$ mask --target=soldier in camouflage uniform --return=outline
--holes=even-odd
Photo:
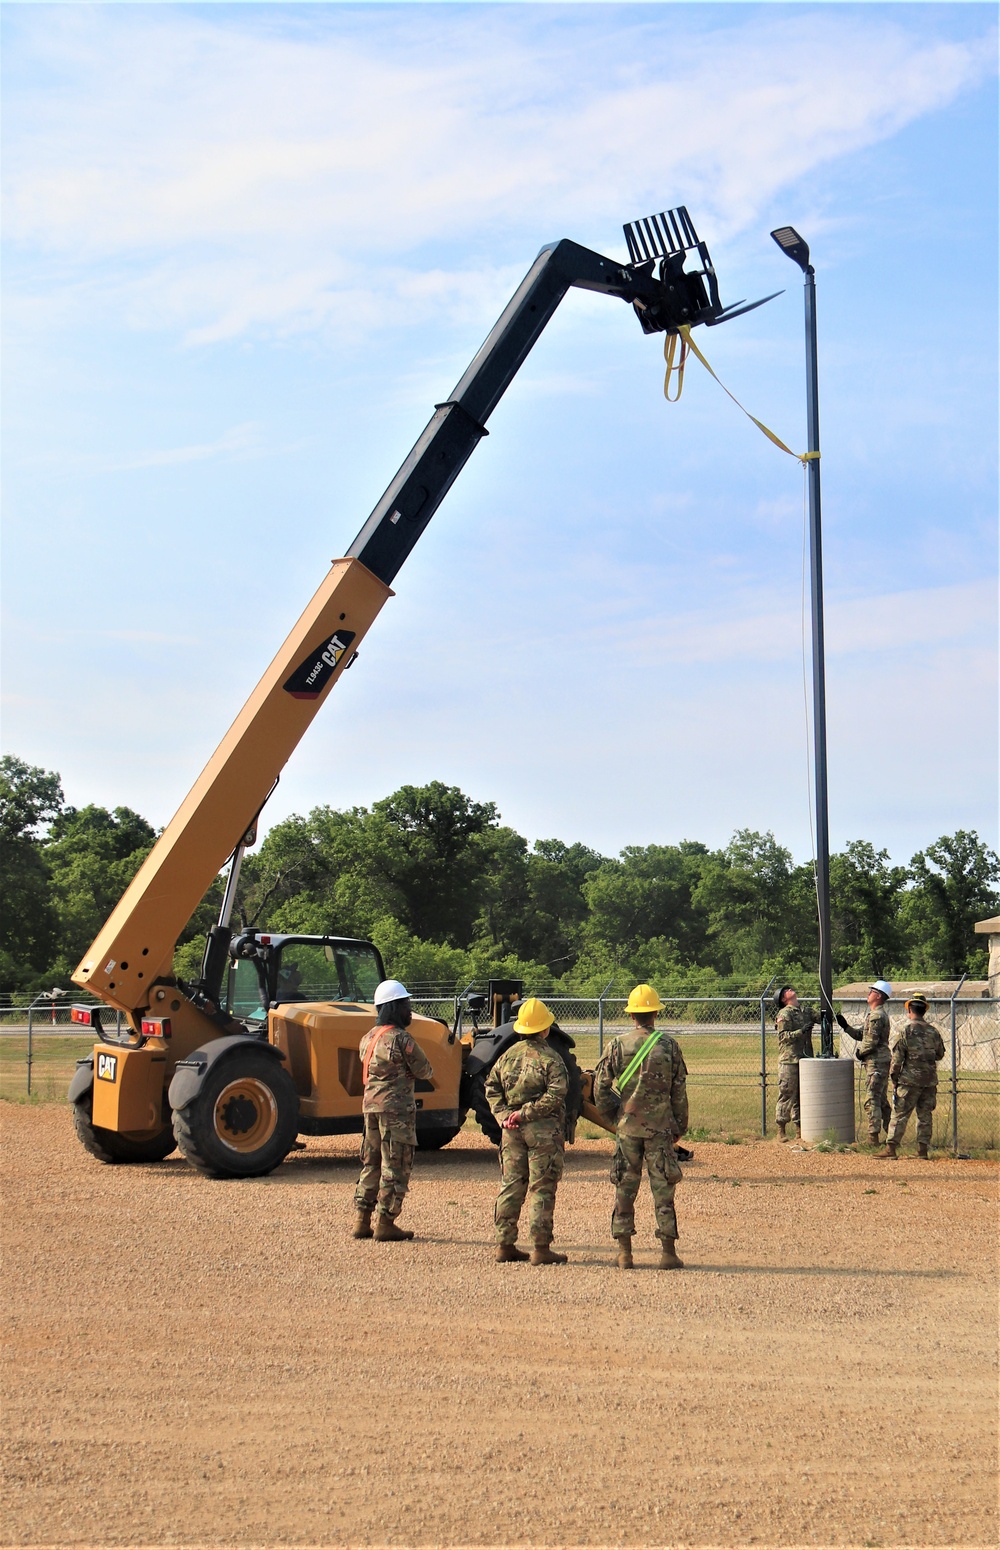
[[[788,1141],[787,1124],[793,1121],[800,1129],[799,1086],[799,1062],[803,1059],[812,1058],[814,1054],[811,1031],[818,1021],[815,1012],[810,1007],[800,1007],[794,987],[787,985],[780,988],[775,1000],[776,1016],[775,1020],[779,1049],[778,1093],[775,1116],[779,1141]]]
[[[863,1064],[866,1084],[865,1108],[868,1117],[869,1143],[873,1148],[879,1145],[881,1128],[888,1132],[892,1111],[887,1095],[890,1060],[890,1023],[886,1006],[892,993],[891,984],[883,979],[871,984],[867,998],[868,1006],[861,1027],[853,1027],[840,1012],[835,1019],[846,1034],[860,1041],[855,1050],[855,1058]]]
[[[520,1213],[526,1197],[530,1196],[529,1230],[532,1244],[531,1265],[566,1264],[567,1256],[552,1252],[554,1200],[563,1171],[568,1075],[562,1058],[544,1036],[555,1018],[540,999],[531,996],[521,1003],[513,1028],[521,1037],[496,1061],[487,1078],[485,1093],[491,1110],[501,1126],[501,1187],[494,1210],[498,1263],[525,1262],[530,1255],[516,1247]]]
[[[885,1150],[880,1156],[895,1159],[911,1114],[915,1108],[917,1115],[916,1128],[919,1158],[928,1158],[937,1090],[937,1065],[945,1056],[945,1046],[938,1030],[924,1020],[928,1004],[923,995],[913,995],[905,1002],[908,1024],[891,1036],[890,1078],[893,1084],[893,1114]]]
[[[633,1269],[634,1205],[645,1163],[655,1209],[656,1235],[662,1243],[658,1269],[684,1268],[676,1253],[678,1232],[674,1203],[675,1189],[683,1175],[674,1151],[674,1137],[685,1133],[689,1121],[685,1063],[677,1042],[663,1032],[624,1084],[621,1079],[655,1029],[656,1013],[664,1008],[656,992],[649,985],[639,985],[630,994],[627,1007],[636,1031],[615,1037],[597,1066],[594,1082],[594,1104],[606,1119],[616,1121],[616,1141],[610,1176],[616,1190],[611,1232],[618,1243],[618,1268]]]
[[[377,987],[374,1000],[379,1023],[362,1037],[360,1045],[364,1083],[361,1171],[355,1193],[356,1214],[353,1237],[395,1242],[412,1239],[414,1234],[395,1225],[408,1188],[416,1140],[415,1080],[429,1080],[433,1073],[431,1064],[407,1030],[413,1018],[408,991],[397,981],[384,981]],[[374,1231],[371,1217],[377,1203]]]

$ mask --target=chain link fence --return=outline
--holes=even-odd
[[[753,998],[690,998],[667,998],[659,1023],[681,1046],[689,1073],[690,1133],[696,1139],[742,1140],[774,1134],[774,1106],[777,1096],[778,1048],[769,1001]],[[958,1153],[1000,1149],[1000,1000],[933,1003],[926,1016],[942,1033],[947,1054],[940,1066],[933,1146]],[[70,1021],[70,1006],[46,1001],[29,1007],[0,1009],[0,1098],[11,1100],[63,1101],[76,1064],[95,1042],[93,1030]],[[592,1068],[611,1037],[631,1029],[623,997],[568,997],[551,995],[545,998],[562,1029],[573,1038],[580,1065]],[[453,1025],[456,1013],[456,996],[423,986],[414,993],[414,1010]],[[858,1134],[865,1134],[863,1070],[856,1062],[856,1121]],[[120,1035],[123,1019],[107,1012],[106,1027]],[[845,1041],[844,1058],[853,1054],[853,1041]],[[468,1031],[473,1023],[466,1012],[463,1025]],[[901,1019],[892,1005],[893,1026]]]

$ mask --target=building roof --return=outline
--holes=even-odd
[[[893,982],[893,1001],[902,1001],[916,992],[921,992],[930,1000],[942,1001],[951,1000],[961,982],[957,980],[939,981],[925,979],[904,982],[898,981]],[[989,980],[966,980],[957,995],[959,1000],[986,998],[990,995]],[[833,993],[836,998],[842,1000],[865,1000],[871,987],[869,982],[857,982],[834,989]]]
[[[978,933],[1000,933],[1000,915],[975,923],[974,931]]]

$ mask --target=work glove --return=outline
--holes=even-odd
[[[850,1027],[845,1016],[841,1013],[836,1013],[836,1021],[842,1030],[846,1032],[850,1032]]]
[[[858,1062],[863,1062],[864,1058],[862,1053],[860,1044],[855,1048],[854,1057]]]

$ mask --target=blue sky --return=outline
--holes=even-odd
[[[4,749],[61,772],[70,801],[131,805],[159,824],[168,819],[328,566],[349,544],[428,417],[461,374],[540,246],[563,236],[623,257],[622,221],[684,202],[711,248],[726,302],[787,288],[760,312],[698,337],[724,382],[794,447],[804,444],[801,277],[767,235],[789,221],[811,241],[819,289],[832,844],[868,837],[902,860],[939,834],[971,826],[996,845],[996,8],[986,5],[5,6]],[[490,431],[400,575],[395,597],[289,765],[266,816],[373,801],[405,781],[453,781],[529,836],[585,840],[603,850],[690,837],[722,845],[736,827],[771,828],[802,860],[810,853],[801,648],[802,478],[693,364],[679,405],[663,402],[661,347],[618,301],[570,295],[490,422]]]

